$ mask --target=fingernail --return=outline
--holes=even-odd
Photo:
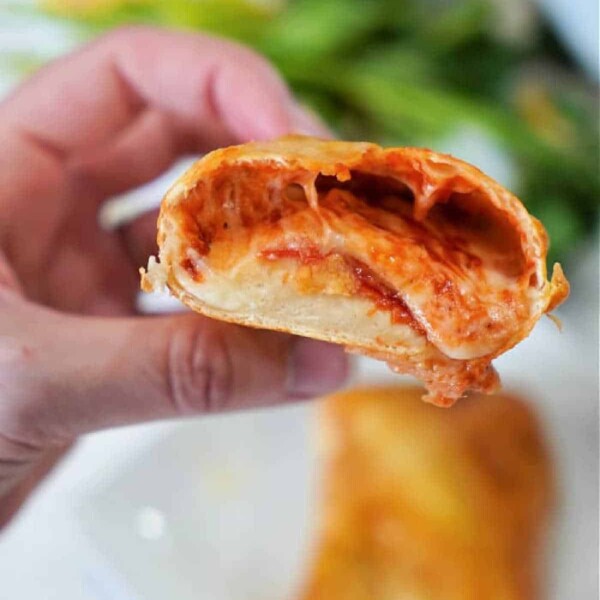
[[[348,375],[348,362],[346,354],[341,347],[315,340],[303,338],[294,339],[289,361],[288,384],[287,388],[288,396],[294,399],[303,399],[317,397],[336,390],[345,383]]]
[[[335,137],[333,133],[321,119],[318,115],[308,108],[301,105],[293,100],[290,109],[290,118],[291,132],[298,134],[309,135],[328,139],[332,139]]]

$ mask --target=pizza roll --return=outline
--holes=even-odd
[[[520,399],[506,395],[465,398],[452,411],[441,411],[415,400],[424,392],[419,387],[366,389],[340,393],[325,400],[319,423],[324,457],[323,494],[319,530],[309,572],[299,598],[303,600],[535,600],[544,597],[544,549],[547,545],[550,520],[555,504],[555,480],[548,449],[535,415]]]
[[[546,273],[547,236],[542,226],[513,195],[477,169],[450,156],[414,148],[382,148],[374,144],[323,140],[291,135],[271,142],[245,144],[218,150],[203,157],[171,187],[162,203],[158,225],[159,260],[152,258],[142,277],[142,288],[148,291],[165,286],[187,306],[212,318],[334,342],[358,352],[386,360],[397,371],[414,375],[426,383],[429,401],[448,406],[468,390],[491,392],[499,386],[491,361],[527,336],[541,316],[559,304],[568,295],[568,284],[558,263],[549,282]]]

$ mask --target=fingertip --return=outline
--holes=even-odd
[[[235,60],[233,55],[216,74],[213,91],[215,103],[221,116],[237,139],[242,142],[253,140],[266,140],[293,133],[308,135],[329,139],[334,137],[333,133],[325,124],[316,113],[298,103],[281,77],[269,62],[260,56],[243,49]]]
[[[270,139],[290,132],[291,118],[289,111],[290,93],[286,85],[271,65],[263,58],[244,49],[229,49],[231,53],[228,60],[223,62],[221,69],[216,73],[213,92],[215,105],[220,116],[237,139],[241,142],[259,139]]]

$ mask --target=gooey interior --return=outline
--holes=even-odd
[[[282,172],[278,165],[266,164],[261,168],[240,164],[215,173],[209,181],[202,181],[179,208],[178,222],[186,240],[181,252],[178,277],[185,278],[197,297],[220,310],[245,315],[247,323],[276,328],[282,319],[297,333],[319,337],[336,336],[349,344],[368,348],[376,339],[377,347],[393,350],[410,344],[414,350],[429,344],[451,359],[470,360],[493,355],[509,344],[517,326],[529,315],[528,290],[540,285],[532,268],[526,264],[517,227],[485,198],[485,191],[464,183],[436,191],[436,204],[417,219],[419,199],[406,183],[383,174],[352,170],[343,182],[334,177],[303,172]],[[265,272],[269,272],[269,284],[265,285]]]

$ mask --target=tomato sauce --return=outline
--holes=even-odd
[[[352,274],[356,287],[356,293],[373,301],[377,309],[391,312],[392,324],[406,324],[422,336],[426,334],[425,330],[414,318],[410,310],[400,295],[383,281],[365,264],[354,258],[345,256],[344,260]],[[273,248],[262,251],[259,256],[265,260],[272,261],[289,258],[295,260],[304,265],[312,265],[317,264],[331,254],[323,255],[316,246],[306,245],[295,248]]]
[[[404,324],[408,325],[419,334],[425,335],[426,333],[423,327],[414,318],[410,310],[398,292],[394,290],[384,282],[365,264],[353,258],[345,257],[346,262],[350,268],[357,284],[357,292],[362,295],[367,297],[374,301],[376,307],[382,310],[390,311],[392,322],[396,324]]]
[[[296,260],[304,265],[317,264],[327,257],[324,255],[314,246],[307,245],[296,248],[281,248],[267,249],[261,252],[259,256],[265,260],[272,261],[288,258]]]
[[[180,264],[183,269],[189,274],[192,279],[198,283],[201,283],[204,279],[202,272],[198,271],[193,261],[189,258],[184,258]]]

